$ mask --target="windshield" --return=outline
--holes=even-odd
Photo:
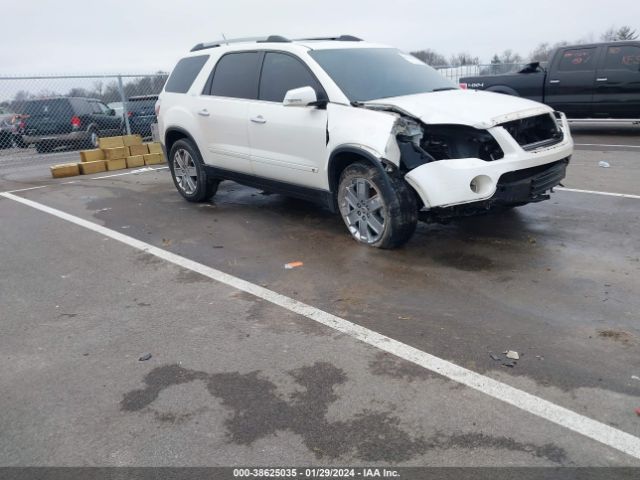
[[[334,49],[309,51],[309,53],[334,81],[351,101],[364,101],[458,88],[455,84],[438,74],[436,70],[412,56],[395,49],[387,48],[353,48],[348,49]]]

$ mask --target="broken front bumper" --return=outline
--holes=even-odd
[[[509,134],[503,127],[495,127],[488,130],[494,137],[504,152],[504,157],[498,160],[486,161],[477,158],[449,159],[424,164],[412,170],[405,175],[406,181],[414,188],[421,198],[426,208],[445,207],[483,201],[500,194],[498,187],[502,177],[519,171],[549,164],[570,158],[573,152],[573,143],[567,122],[563,115],[562,121],[563,141],[553,146],[531,151],[525,151]],[[531,199],[522,201],[536,201]]]

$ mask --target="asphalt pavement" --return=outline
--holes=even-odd
[[[245,465],[640,466],[640,417],[633,411],[640,406],[640,152],[640,131],[600,130],[575,130],[576,149],[565,184],[550,200],[508,212],[458,220],[445,225],[421,225],[405,249],[383,251],[361,247],[349,238],[340,218],[312,204],[224,182],[212,204],[188,204],[177,194],[166,169],[117,172],[57,180],[48,179],[48,164],[75,160],[77,151],[39,155],[29,150],[0,153],[0,191],[16,191],[0,199],[0,355],[0,465],[112,466]],[[502,352],[516,350],[521,357],[514,363]],[[457,367],[470,374],[474,382],[456,376]],[[304,265],[288,270],[283,265],[298,261]]]

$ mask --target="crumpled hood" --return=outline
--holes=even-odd
[[[366,102],[365,106],[372,105],[381,106],[388,105],[399,109],[414,117],[419,118],[424,124],[460,124],[485,129],[512,120],[548,113],[554,111],[550,107],[537,102],[513,96],[490,92],[457,89],[438,92],[426,93],[388,98]]]

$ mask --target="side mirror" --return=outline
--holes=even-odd
[[[116,114],[115,110],[113,109],[108,109],[106,113],[107,115],[111,116],[115,116]]]
[[[283,103],[284,106],[297,107],[304,107],[309,106],[314,104],[318,101],[316,93],[314,89],[310,86],[306,86],[287,91],[284,98]]]

